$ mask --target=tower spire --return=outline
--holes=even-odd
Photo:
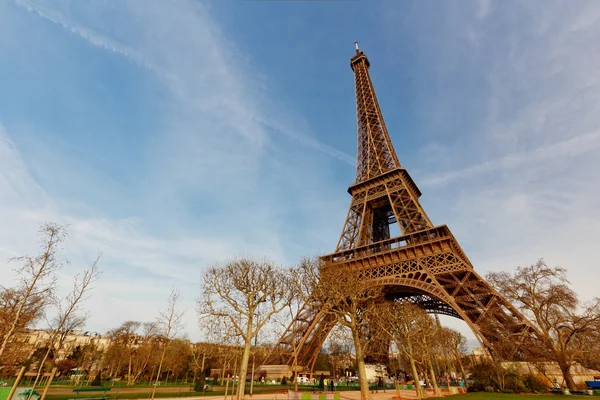
[[[421,193],[406,170],[402,167],[395,152],[384,121],[368,71],[370,66],[368,59],[356,43],[357,53],[351,59],[351,64],[355,77],[358,135],[357,171],[355,183],[348,189],[353,198],[348,214],[336,251],[342,251],[385,240],[391,238],[390,225],[397,223],[403,235],[434,227],[418,201]]]
[[[356,183],[371,179],[401,166],[394,149],[386,127],[368,71],[370,64],[365,54],[358,48],[358,42],[355,42],[356,54],[351,60],[351,67],[354,72],[355,80],[358,133],[358,149]]]

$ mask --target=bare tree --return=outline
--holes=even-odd
[[[167,372],[167,376],[166,380],[168,383],[169,377],[174,378],[176,381],[182,372],[190,367],[191,345],[188,339],[175,338],[170,340],[165,355],[163,365],[163,372]]]
[[[337,375],[336,371],[341,369],[344,370],[353,366],[354,362],[352,352],[353,341],[352,339],[351,332],[345,327],[341,325],[333,329],[326,341],[326,357],[329,363],[331,364],[333,372],[333,378],[336,379]]]
[[[396,301],[382,305],[376,319],[378,328],[387,334],[391,340],[393,340],[399,350],[409,361],[411,370],[417,390],[421,389],[417,365],[423,363],[428,355],[423,350],[423,346],[427,343],[422,339],[429,325],[427,318],[431,319],[424,310],[409,302]]]
[[[575,359],[581,355],[585,348],[580,345],[581,339],[600,328],[600,298],[596,298],[590,303],[582,306],[579,301],[575,292],[570,288],[565,269],[561,267],[550,268],[542,259],[535,264],[525,267],[518,267],[514,274],[503,272],[491,273],[487,275],[487,280],[494,286],[526,316],[531,320],[535,327],[535,333],[558,364],[560,368],[567,386],[571,390],[576,390],[576,386],[570,372],[571,367]]]
[[[454,362],[460,372],[466,387],[468,386],[464,366],[462,360],[467,351],[467,339],[459,332],[451,328],[443,327],[440,334],[440,343]]]
[[[158,367],[155,383],[154,383],[151,395],[151,399],[154,399],[156,388],[157,387],[166,353],[170,341],[176,337],[178,333],[183,327],[182,318],[185,312],[177,309],[178,302],[181,295],[180,291],[174,288],[173,288],[169,296],[167,308],[163,311],[161,311],[157,320],[160,331],[160,335],[162,339],[163,343],[162,351]]]
[[[125,321],[118,327],[109,331],[108,334],[111,340],[110,344],[104,355],[104,364],[108,366],[111,376],[118,375],[122,372],[127,376],[127,385],[134,385],[150,368],[150,370],[159,362],[159,350],[161,343],[158,322],[151,322]]]
[[[252,341],[273,315],[278,313],[287,305],[290,288],[290,281],[287,271],[266,261],[257,261],[245,258],[240,258],[219,266],[211,267],[206,270],[203,277],[203,292],[198,304],[200,318],[204,320],[216,318],[226,320],[242,340],[244,347],[240,369],[240,380],[245,383],[248,370],[248,365]],[[244,397],[245,389],[245,384],[239,384],[237,395],[238,400]]]
[[[22,288],[6,288],[0,287],[0,338],[4,338],[12,326],[17,311],[21,306],[22,301],[24,294]],[[44,306],[48,300],[36,295],[30,295],[28,300],[21,309],[20,317],[16,329],[21,330],[33,324],[43,316]],[[16,341],[10,340],[5,348],[0,364],[19,364],[28,352],[28,348]]]
[[[131,374],[128,380],[128,385],[133,385],[146,373],[148,369],[152,370],[153,366],[158,362],[157,348],[161,343],[160,336],[158,333],[158,326],[156,322],[146,322],[141,325],[141,334],[139,334],[133,353],[131,368]]]
[[[136,321],[126,321],[117,328],[111,330],[107,333],[111,340],[111,344],[107,350],[105,358],[108,364],[111,364],[111,370],[116,371],[120,370],[121,364],[125,361],[127,364],[127,375],[128,379],[127,384],[131,385],[134,354],[138,343],[138,330],[142,324]]]
[[[303,333],[303,322],[297,317],[302,313],[310,313],[311,311],[306,306],[311,293],[310,290],[309,280],[305,279],[303,268],[291,268],[289,272],[291,280],[288,296],[285,302],[285,312],[279,315],[276,319],[280,326],[288,336],[286,337],[292,356],[292,363],[291,368],[293,376],[293,381],[296,392],[298,389],[298,374],[300,369],[298,365],[298,358],[301,348],[300,343]]]
[[[22,263],[22,266],[16,270],[20,277],[20,286],[18,290],[22,295],[18,304],[8,319],[7,323],[9,327],[4,333],[0,347],[0,358],[1,360],[10,340],[18,328],[24,324],[23,317],[26,313],[28,306],[34,298],[42,302],[42,307],[51,297],[55,287],[56,277],[55,273],[60,268],[61,263],[57,256],[57,251],[61,242],[66,238],[67,234],[63,226],[50,223],[43,225],[39,230],[41,253],[36,256],[25,256],[11,259],[11,261],[17,261]]]
[[[431,316],[423,312],[415,322],[418,326],[418,331],[420,334],[416,337],[420,342],[420,349],[422,356],[424,370],[429,371],[429,375],[432,383],[435,394],[439,394],[439,389],[433,365],[436,347],[435,344],[436,340],[439,340],[439,327]]]
[[[217,379],[222,382],[225,378],[227,373],[231,368],[235,360],[240,359],[239,355],[240,351],[240,337],[235,327],[231,324],[229,320],[224,318],[204,318],[200,317],[199,321],[208,341],[208,345],[214,346],[214,361],[220,367]]]
[[[352,335],[355,350],[362,400],[368,400],[370,395],[365,365],[365,350],[370,340],[377,340],[372,335],[374,331],[369,329],[370,322],[377,312],[378,302],[382,297],[382,290],[366,280],[360,278],[360,272],[336,268],[326,268],[318,258],[306,258],[301,261],[300,266],[304,271],[303,275],[310,285],[311,301],[320,306],[321,312],[334,316],[337,323],[348,328]]]
[[[208,361],[216,355],[217,350],[217,346],[212,343],[194,343],[190,345],[191,365],[194,373],[193,380],[195,383],[198,372],[204,373],[206,366],[207,361]]]
[[[81,311],[83,302],[87,299],[89,290],[100,275],[98,264],[100,256],[98,256],[89,269],[84,271],[82,275],[77,275],[74,277],[72,290],[63,298],[55,301],[57,310],[57,314],[54,318],[50,328],[50,338],[48,343],[47,350],[39,366],[32,389],[35,388],[42,374],[47,359],[52,351],[60,351],[65,337],[72,331],[83,326],[88,316],[86,315],[77,314]],[[30,400],[33,390],[29,394],[28,400]]]
[[[587,351],[583,351],[577,358],[577,361],[581,363],[584,367],[597,370],[600,370],[600,326],[595,332],[591,331],[585,335],[581,335],[578,340],[578,345],[583,348],[587,348]]]

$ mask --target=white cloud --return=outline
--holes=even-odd
[[[245,86],[252,83],[242,83],[239,77],[239,71],[233,71],[231,65],[235,65],[229,52],[235,52],[235,47],[226,41],[218,28],[202,5],[192,5],[188,3],[180,3],[178,7],[171,7],[168,14],[164,14],[164,4],[152,1],[142,8],[130,3],[124,4],[138,23],[134,30],[143,28],[144,32],[136,32],[141,40],[134,44],[141,50],[121,44],[107,36],[85,27],[81,26],[48,7],[44,0],[15,0],[15,3],[47,20],[60,26],[95,46],[117,54],[155,73],[166,81],[167,86],[176,96],[183,96],[183,101],[192,103],[207,111],[219,114],[224,118],[238,115],[247,121],[274,129],[289,138],[329,156],[354,165],[355,158],[316,140],[313,136],[302,133],[272,118],[266,118],[254,109],[251,102],[246,100],[240,107],[239,97],[242,93],[232,96],[237,89],[241,92]],[[214,83],[219,82],[228,88],[218,100],[211,96],[211,101],[206,102],[206,98],[197,96],[198,89],[207,90],[207,81]],[[207,61],[216,64],[211,73],[198,78],[198,71],[194,69]],[[182,56],[178,48],[171,47],[176,35],[180,45],[187,46],[186,56]],[[237,132],[243,135],[256,134],[255,130],[242,126]],[[152,34],[140,20],[151,23],[161,35]],[[253,140],[264,140],[264,137],[246,136]],[[189,83],[198,83],[200,78],[201,88]],[[192,75],[197,75],[196,79],[192,80],[187,79]],[[243,57],[239,54],[234,54],[239,60]]]
[[[66,253],[73,261],[65,276],[88,264],[98,251],[104,251],[102,264],[105,272],[90,303],[93,315],[89,328],[104,329],[126,319],[149,319],[155,314],[174,283],[186,290],[188,331],[194,332],[193,301],[201,266],[240,252],[266,254],[285,262],[286,255],[282,225],[286,223],[289,197],[317,221],[334,208],[341,221],[331,229],[339,231],[347,201],[323,201],[324,182],[311,180],[326,173],[315,155],[282,145],[282,137],[351,165],[355,159],[316,140],[301,116],[280,112],[260,85],[253,82],[252,63],[228,41],[202,3],[180,2],[104,2],[88,9],[83,2],[53,2],[18,0],[17,4],[41,21],[67,33],[106,53],[115,55],[151,72],[165,94],[158,113],[162,124],[142,146],[147,158],[143,177],[131,199],[120,193],[123,202],[140,208],[135,217],[116,216],[50,193],[42,177],[65,173],[65,163],[35,163],[31,148],[17,148],[13,140],[23,133],[18,130],[0,133],[0,259],[35,250],[32,235],[40,224],[50,220],[70,224],[71,237]],[[439,156],[426,160],[439,173],[421,171],[415,182],[423,187],[425,206],[438,223],[448,223],[480,273],[533,262],[542,255],[552,265],[560,263],[570,269],[575,288],[586,298],[597,293],[592,283],[600,279],[592,252],[600,231],[598,162],[600,92],[599,9],[593,2],[576,9],[517,5],[506,15],[497,14],[502,4],[482,1],[469,18],[457,11],[448,16],[448,26],[438,26],[434,37],[415,36],[416,48],[443,58],[429,64],[439,67],[431,85],[443,85],[466,71],[480,78],[478,103],[485,104],[485,116],[470,110],[453,110],[447,115],[462,115],[474,122],[455,142],[431,145]],[[461,106],[453,101],[471,93],[453,91],[438,104],[427,104],[434,111]],[[508,28],[509,19],[520,13],[531,19],[531,26]],[[212,202],[220,206],[198,219],[193,210]],[[443,112],[431,113],[434,124],[444,127]],[[323,231],[297,233],[328,240]],[[12,266],[0,264],[0,271],[5,275]],[[302,245],[296,240],[288,240],[288,248]],[[502,37],[492,27],[504,24]],[[465,39],[472,45],[465,50]]]
[[[600,179],[597,174],[600,169],[600,112],[600,7],[597,2],[581,2],[576,9],[563,2],[531,2],[507,3],[481,1],[474,15],[452,11],[434,33],[417,36],[415,46],[420,52],[416,60],[428,59],[435,95],[421,94],[424,103],[439,120],[423,122],[433,126],[439,133],[428,138],[433,142],[420,151],[415,180],[423,191],[422,201],[435,223],[448,224],[480,274],[492,270],[514,270],[517,266],[531,264],[542,256],[551,265],[561,265],[567,268],[574,288],[584,301],[598,294],[594,283],[600,278],[594,250],[600,237]],[[464,53],[463,37],[471,38],[468,56]],[[454,320],[453,324],[472,337],[464,323]]]
[[[477,6],[476,15],[479,20],[485,20],[490,14],[492,10],[492,1],[490,0],[480,0],[477,2]]]
[[[44,138],[46,132],[32,120],[27,136],[33,145],[19,148],[10,139],[22,136],[23,131],[0,132],[0,176],[0,225],[12,228],[0,230],[0,261],[16,254],[35,253],[35,233],[38,226],[47,221],[69,224],[70,240],[65,246],[65,256],[71,260],[61,275],[63,281],[89,264],[99,251],[103,253],[100,264],[104,273],[88,306],[92,314],[88,329],[104,330],[126,319],[150,320],[167,297],[171,286],[176,285],[185,291],[187,330],[193,337],[198,337],[194,313],[194,299],[198,295],[201,270],[204,266],[240,254],[264,255],[280,262],[288,262],[282,239],[282,219],[290,195],[299,200],[313,198],[321,184],[317,179],[298,187],[293,180],[317,170],[324,161],[318,157],[319,153],[350,163],[350,157],[318,141],[298,128],[306,126],[301,117],[285,112],[289,119],[281,120],[270,116],[280,114],[264,92],[257,88],[241,54],[227,41],[202,4],[187,2],[168,3],[160,2],[97,3],[97,7],[87,7],[81,3],[18,0],[17,5],[39,17],[38,21],[60,27],[52,32],[60,39],[66,31],[108,54],[120,56],[153,73],[156,81],[166,94],[157,117],[161,124],[148,140],[141,143],[148,162],[139,167],[144,170],[134,188],[109,184],[110,179],[101,175],[89,180],[92,167],[36,137]],[[105,210],[86,205],[84,193],[78,201],[55,192],[55,176],[68,176],[76,171],[83,176],[73,182],[83,194],[91,185],[116,191],[105,206],[118,211],[137,207],[134,216],[117,217]],[[294,147],[295,142],[319,151],[311,154]],[[66,45],[56,57],[73,57]],[[0,271],[8,276],[11,266],[0,262]],[[278,141],[279,136],[294,139],[289,145]],[[64,85],[77,85],[65,79]],[[295,240],[293,247],[302,245]]]
[[[443,173],[439,175],[434,175],[424,176],[420,181],[420,186],[426,187],[446,184],[450,184],[459,180],[464,180],[488,173],[493,173],[508,172],[517,173],[514,169],[543,165],[548,163],[555,164],[558,160],[585,155],[589,152],[596,152],[600,146],[600,132],[593,132],[560,141],[556,143],[545,145],[524,151],[518,151],[498,159],[491,160],[462,169]]]

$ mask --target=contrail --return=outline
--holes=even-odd
[[[15,0],[16,4],[22,7],[44,19],[61,26],[65,29],[85,40],[92,45],[123,56],[129,60],[164,77],[166,74],[134,50],[128,47],[119,44],[91,30],[73,24],[58,13],[33,4],[26,0]]]
[[[140,66],[153,72],[160,77],[171,82],[182,83],[180,78],[176,75],[165,71],[151,62],[140,53],[129,47],[119,44],[109,38],[89,29],[77,25],[65,18],[58,12],[50,10],[26,0],[14,0],[17,5],[24,8],[29,12],[37,14],[41,18],[63,27],[66,30],[83,39],[92,45],[106,50],[122,56]],[[298,142],[307,147],[311,148],[331,157],[351,165],[355,165],[355,158],[349,155],[323,143],[307,135],[291,131],[278,122],[254,117],[260,123],[282,133],[289,138]]]

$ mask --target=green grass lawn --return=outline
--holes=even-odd
[[[150,387],[146,385],[135,386],[122,386],[121,388],[105,384],[104,386],[112,389],[106,393],[107,400],[129,399],[136,398],[148,398],[150,395]],[[208,391],[202,392],[196,392],[190,391],[192,385],[179,385],[180,391],[163,392],[157,391],[154,397],[170,397],[174,398],[181,397],[214,396],[224,395],[225,391],[225,386],[212,386]],[[294,385],[288,385],[268,384],[270,385],[255,384],[253,387],[253,394],[264,393],[273,393],[282,391],[293,390]],[[46,400],[61,400],[74,399],[76,394],[47,394]],[[98,398],[102,396],[102,392],[83,392],[79,394],[78,398],[82,399],[91,398]],[[311,385],[299,385],[299,391],[317,391],[320,389]],[[359,390],[358,387],[337,386],[336,391]],[[120,388],[125,389],[135,388],[140,390],[132,392],[119,392]],[[228,394],[237,391],[237,385],[234,386],[230,385],[228,389]],[[52,385],[52,388],[74,389],[73,387],[57,386]],[[250,392],[250,385],[246,384],[246,393]],[[38,388],[39,394],[44,389]],[[167,386],[161,386],[158,388],[163,388]],[[170,385],[167,387],[175,387]]]
[[[474,393],[469,393],[460,395],[450,396],[451,399],[462,400],[516,400],[520,399],[539,400],[545,400],[549,399],[558,400],[558,395],[548,394],[544,395],[524,394],[511,394],[497,393],[478,392]],[[210,396],[224,395],[224,391],[219,390],[204,392],[193,392],[187,391],[179,393],[175,392],[156,392],[155,398],[179,397],[183,398],[187,397]],[[107,392],[107,400],[126,399],[149,398],[151,393],[140,392],[119,394]],[[255,387],[253,393],[261,393],[276,392],[291,387],[285,386],[271,385],[273,386]],[[63,400],[74,399],[74,394],[72,395],[48,395],[46,400]],[[83,393],[79,397],[80,399],[93,398],[99,398],[98,394],[88,393]],[[306,386],[306,390],[313,389]]]
[[[149,398],[151,393],[128,393],[120,394],[116,397],[107,393],[106,400],[123,399],[128,399]],[[202,396],[202,393],[188,392],[183,393],[179,396],[178,393],[168,392],[158,392],[155,394],[155,398],[178,397],[194,397],[198,396]],[[75,393],[70,395],[47,395],[46,398],[48,400],[66,400],[75,398]],[[83,394],[79,396],[79,399],[94,398],[98,398],[102,396],[102,393],[97,394]],[[209,391],[206,395],[209,395]]]
[[[154,382],[149,382],[145,381],[139,382],[133,385],[127,385],[125,381],[116,381],[114,382],[102,382],[102,386],[114,388],[120,387],[123,388],[148,388],[153,386]],[[53,382],[51,386],[53,388],[66,388],[64,389],[79,387],[79,386],[88,387],[89,385],[87,381],[76,384],[72,382]],[[194,384],[191,382],[187,383],[177,382],[169,382],[167,383],[161,382],[159,387],[175,387],[190,386]],[[27,381],[23,384],[27,386]]]
[[[212,390],[204,392],[194,392],[189,390],[189,386],[184,386],[180,392],[155,392],[155,398],[167,398],[208,396],[223,396],[225,392],[223,387],[217,387]],[[149,398],[151,393],[147,390],[138,392],[124,393],[117,393],[116,389],[113,389],[106,393],[106,400],[126,399]],[[267,386],[254,386],[253,393],[262,393],[277,392],[283,390],[287,390],[291,386],[272,385]],[[71,394],[57,395],[50,394],[46,396],[46,400],[66,400],[75,398],[75,393]],[[78,399],[94,398],[98,398],[102,396],[102,392],[81,392]],[[232,393],[232,387],[229,388],[228,394]],[[248,386],[245,392],[249,392]],[[237,391],[237,386],[233,389]]]
[[[452,395],[452,399],[484,400],[511,400],[522,399],[539,400],[552,399],[557,400],[559,397],[564,398],[563,396],[551,394],[542,395],[526,394],[511,394],[499,393],[477,392],[459,395],[453,396]],[[578,395],[576,398],[580,398]],[[585,397],[591,397],[590,395]]]

